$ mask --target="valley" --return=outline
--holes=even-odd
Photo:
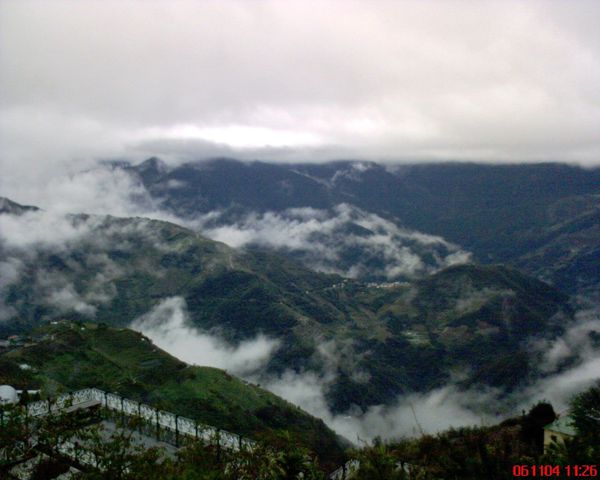
[[[365,411],[371,406],[389,404],[403,394],[424,393],[452,382],[465,389],[483,386],[507,392],[526,386],[546,375],[541,363],[544,352],[530,345],[556,341],[574,323],[574,308],[567,295],[547,284],[512,269],[498,265],[460,264],[404,282],[380,284],[314,272],[274,252],[234,249],[175,224],[156,220],[78,214],[57,217],[43,211],[17,211],[3,214],[3,220],[23,227],[22,236],[5,237],[2,246],[5,265],[13,265],[15,281],[3,285],[4,310],[12,313],[11,321],[0,324],[2,336],[20,333],[55,320],[94,322],[117,326],[132,326],[159,342],[179,332],[186,338],[204,335],[219,347],[233,351],[241,345],[252,344],[259,350],[245,360],[251,367],[230,364],[234,372],[268,385],[283,378],[301,379],[312,375],[323,391],[329,410],[340,414],[352,408]],[[51,221],[58,238],[47,235],[43,228]],[[200,365],[211,358],[200,353],[192,359]],[[182,347],[172,342],[172,353],[183,355]]]

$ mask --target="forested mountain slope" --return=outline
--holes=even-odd
[[[61,318],[125,326],[146,321],[150,311],[153,325],[171,328],[174,314],[159,308],[167,300],[176,299],[184,326],[215,336],[234,345],[263,336],[275,345],[259,374],[269,376],[290,372],[312,372],[328,378],[328,403],[337,412],[354,405],[365,407],[390,401],[402,392],[425,391],[445,383],[453,371],[465,372],[463,384],[481,383],[510,389],[537,376],[536,353],[530,351],[529,341],[534,338],[556,338],[573,317],[566,296],[548,285],[508,268],[497,266],[458,265],[412,282],[373,285],[314,272],[270,252],[240,252],[171,223],[145,219],[79,215],[51,218],[52,230],[45,212],[37,211],[18,216],[4,214],[0,220],[14,223],[10,233],[3,234],[1,250],[3,266],[12,268],[12,280],[2,286],[2,308],[6,318],[0,325],[0,334],[4,336]]]
[[[170,211],[184,218],[192,218],[212,212],[211,222],[251,230],[248,213],[276,212],[289,216],[286,210],[309,207],[327,212],[341,204],[347,204],[391,222],[396,226],[439,237],[472,253],[477,262],[511,264],[573,293],[597,290],[600,284],[598,217],[600,210],[600,168],[587,169],[559,164],[507,165],[482,165],[457,163],[406,165],[389,167],[370,162],[334,162],[323,164],[273,164],[222,159],[190,163],[170,169],[155,158],[127,170],[138,177],[151,195]],[[372,273],[366,268],[356,273],[360,277]],[[282,252],[294,254],[293,249],[282,248]],[[363,247],[360,254],[370,251]]]

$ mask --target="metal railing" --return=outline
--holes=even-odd
[[[255,442],[239,435],[162,410],[157,409],[149,405],[128,399],[116,394],[106,392],[96,388],[89,388],[61,395],[53,400],[41,400],[27,404],[27,414],[31,417],[38,417],[56,413],[67,410],[74,410],[99,406],[107,410],[114,412],[123,419],[127,417],[141,421],[138,427],[140,431],[145,429],[145,434],[178,447],[185,443],[185,439],[201,439],[207,443],[234,450],[254,446]],[[345,480],[351,477],[359,468],[359,462],[355,460],[350,460],[330,474],[327,479],[334,480]],[[75,446],[68,442],[63,445],[65,454],[69,455],[88,465],[93,465],[98,462],[91,453],[83,451],[76,451]]]
[[[27,407],[27,412],[30,417],[37,417],[55,413],[68,409],[73,410],[99,405],[104,408],[118,413],[123,417],[135,418],[152,427],[156,434],[157,440],[163,441],[179,446],[181,442],[181,437],[188,437],[203,440],[208,443],[217,442],[219,446],[236,450],[246,446],[252,446],[255,442],[230,432],[169,412],[157,409],[149,405],[128,399],[116,394],[106,392],[96,388],[89,388],[61,395],[53,400],[43,400],[30,403]]]
[[[345,480],[349,478],[358,470],[360,466],[360,462],[357,460],[350,460],[327,476],[329,480]]]

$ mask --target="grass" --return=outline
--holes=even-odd
[[[89,387],[97,387],[210,425],[255,438],[286,430],[305,446],[326,458],[341,458],[343,449],[338,437],[319,420],[271,393],[216,368],[190,366],[161,350],[140,333],[128,329],[65,322],[40,328],[36,333],[47,335],[40,343],[8,352],[1,357],[2,381],[9,384],[27,381],[41,384],[44,396]],[[25,371],[18,367],[18,363],[27,363],[33,369]]]

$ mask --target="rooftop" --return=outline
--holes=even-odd
[[[571,436],[575,436],[577,433],[574,427],[572,418],[568,415],[564,415],[558,417],[555,421],[549,424],[544,427],[545,430],[549,430]]]

